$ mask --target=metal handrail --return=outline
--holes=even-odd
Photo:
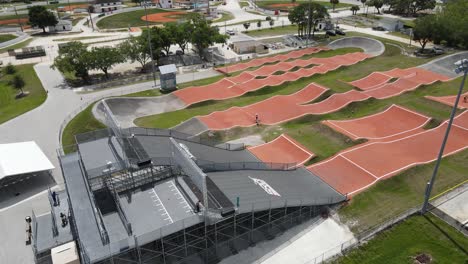
[[[82,176],[84,180],[85,184],[86,191],[92,205],[92,209],[95,220],[100,233],[101,238],[102,242],[104,245],[109,243],[109,238],[108,233],[103,222],[102,217],[99,210],[95,207],[96,203],[96,201],[90,189],[90,186],[87,178],[88,178],[85,170],[83,166],[82,165],[82,161],[80,160],[78,161],[81,171],[82,169]]]

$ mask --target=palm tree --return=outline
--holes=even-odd
[[[349,9],[352,11],[353,15],[356,15],[357,13],[360,9],[358,5],[354,5]]]
[[[25,86],[25,82],[22,76],[18,75],[15,75],[12,80],[11,82],[13,86],[15,89],[19,89],[21,91],[21,95],[25,94],[24,93],[23,88]]]
[[[330,4],[331,2],[333,9],[333,13],[335,11],[335,7],[338,3],[339,5],[339,0],[330,0]]]

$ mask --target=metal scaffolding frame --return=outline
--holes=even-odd
[[[174,233],[165,232],[165,228],[159,229],[159,239],[146,243],[144,236],[133,236],[135,247],[126,250],[99,262],[100,264],[117,263],[136,263],[140,264],[159,263],[169,264],[184,263],[217,263],[222,259],[235,254],[262,241],[272,239],[292,227],[300,224],[328,210],[328,206],[304,206],[288,207],[287,201],[282,208],[269,208],[271,209],[256,212],[253,204],[251,213],[234,214],[228,218],[224,218],[210,225],[206,221],[192,226],[185,226],[185,222],[181,221],[182,229]]]

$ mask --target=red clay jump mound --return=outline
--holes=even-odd
[[[21,18],[18,20],[19,19],[14,19],[0,20],[0,25],[9,25],[23,23],[21,24],[25,24],[30,20],[27,18]]]
[[[356,52],[327,58],[313,58],[306,60],[298,60],[286,63],[290,69],[293,65],[320,65],[310,68],[305,68],[292,72],[288,72],[278,75],[270,75],[266,78],[260,79],[248,79],[254,76],[253,72],[245,72],[244,75],[248,73],[251,76],[242,80],[242,84],[232,82],[237,78],[225,78],[215,83],[209,85],[198,87],[191,87],[181,90],[175,91],[173,94],[183,101],[187,106],[196,103],[209,100],[221,100],[228,99],[240,96],[248,92],[257,90],[269,86],[276,86],[286,82],[295,81],[304,77],[309,77],[318,74],[322,74],[340,67],[352,65],[369,57],[369,55],[360,52]],[[278,70],[269,67],[269,74],[273,73]],[[255,75],[263,71],[261,67],[255,71]]]
[[[439,151],[441,142],[447,127],[447,122],[443,122],[439,127],[387,142],[377,142],[371,143],[342,152],[332,158],[325,161],[308,167],[309,170],[319,176],[337,190],[342,193],[353,195],[367,188],[377,181],[391,177],[409,168],[417,165],[429,163],[435,160]],[[468,148],[468,113],[465,112],[456,117],[450,136],[445,149],[444,156],[451,155]]]
[[[422,127],[430,121],[430,118],[397,105],[393,105],[384,111],[376,114],[356,119],[348,120],[329,120],[323,121],[323,123],[335,130],[355,140],[363,138],[371,140],[382,139],[399,135],[410,131],[422,129]]]
[[[448,105],[452,107],[455,103],[456,97],[455,95],[453,96],[443,96],[439,97],[433,96],[425,96],[425,98],[441,103]],[[457,108],[462,109],[467,109],[468,107],[468,93],[466,93],[462,95],[458,104]],[[466,100],[464,99],[467,98]]]
[[[267,63],[272,63],[289,60],[290,59],[296,59],[306,55],[317,53],[324,50],[330,50],[326,47],[312,47],[304,49],[297,50],[284,54],[273,56],[254,59],[244,63],[239,63],[225,67],[219,67],[215,69],[222,73],[231,73],[247,69],[251,67],[257,67]]]
[[[397,68],[392,70],[383,72],[375,72],[361,79],[348,83],[364,91],[368,95],[378,99],[384,99],[415,89],[421,85],[427,85],[439,81],[447,81],[451,79],[449,77],[426,70],[418,68],[399,69]],[[388,82],[394,78],[398,79],[394,82]]]
[[[296,166],[300,166],[315,156],[315,154],[309,151],[304,147],[296,141],[285,134],[281,135],[272,141],[258,146],[248,148],[248,150],[254,154],[258,158],[262,161],[266,163],[292,163]]]
[[[202,122],[211,130],[223,130],[238,126],[246,127],[256,125],[256,120],[255,116],[258,115],[260,124],[272,125],[278,123],[284,122],[290,119],[294,119],[303,114],[300,105],[311,101],[317,98],[329,89],[312,83],[299,91],[290,95],[281,95],[272,97],[254,104],[243,107],[233,107],[223,111],[217,111],[205,116],[197,117]]]
[[[183,15],[188,14],[185,12],[177,11],[173,11],[171,12],[166,12],[151,14],[147,16],[149,22],[161,23],[172,22],[177,21],[178,18]],[[146,21],[146,16],[143,16],[140,18],[144,21]]]

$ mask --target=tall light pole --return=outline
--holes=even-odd
[[[431,193],[435,179],[437,175],[440,164],[443,154],[449,135],[454,118],[455,114],[456,114],[457,108],[463,89],[468,72],[468,59],[463,59],[455,63],[456,67],[455,72],[458,74],[463,72],[464,74],[455,102],[452,109],[449,121],[447,127],[438,156],[433,173],[431,179],[427,184],[423,206],[421,212],[422,214],[426,213]]]
[[[155,88],[157,87],[156,78],[155,67],[153,53],[152,45],[151,40],[151,34],[149,26],[148,15],[146,4],[146,1],[144,4],[145,17],[147,32],[148,42],[151,60],[152,70],[152,74]]]
[[[13,5],[15,13],[15,14],[18,18],[18,23],[20,26],[22,32],[24,32],[24,30],[22,25],[21,20],[18,16],[17,10],[15,5]]]
[[[93,21],[92,19],[91,12],[92,4],[88,2],[89,6],[88,7],[89,20],[91,24],[93,32],[95,30],[94,27]]]

